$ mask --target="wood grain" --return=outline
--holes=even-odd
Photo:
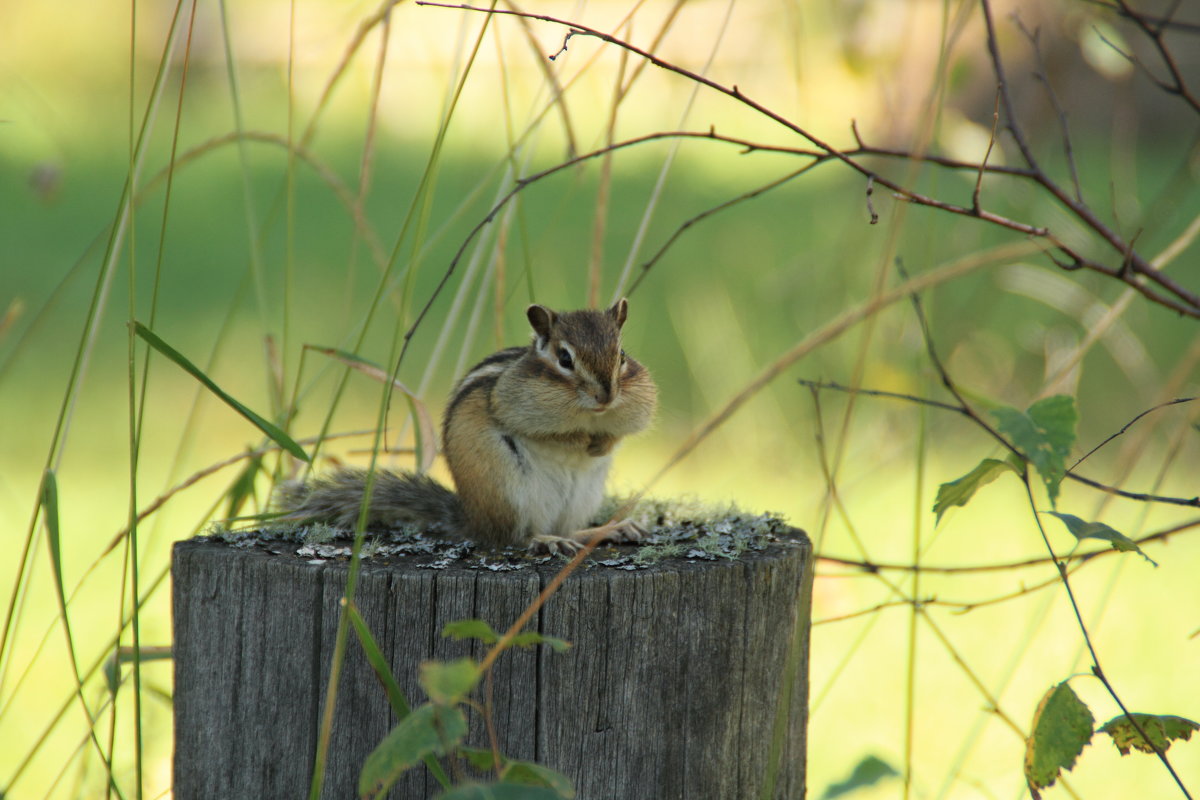
[[[622,798],[758,798],[773,775],[773,798],[804,797],[811,547],[801,532],[793,530],[794,542],[718,561],[665,560],[645,570],[617,570],[594,565],[571,576],[530,626],[574,643],[566,654],[543,648],[508,651],[495,665],[493,680],[494,721],[506,756],[535,761],[567,774],[582,800]],[[344,560],[312,564],[296,555],[196,539],[176,544],[173,556],[175,647],[175,798],[300,798],[307,797],[319,720],[347,572]],[[482,655],[479,643],[447,640],[439,634],[448,621],[480,617],[502,632],[536,596],[555,571],[547,566],[495,572],[456,566],[429,570],[404,560],[384,566],[364,562],[356,601],[411,704],[424,702],[415,678],[421,661]],[[397,722],[384,693],[352,634],[338,699],[323,798],[352,798],[363,759]],[[423,766],[408,772],[389,797],[426,799],[441,789]],[[471,713],[470,745],[488,746],[481,715]],[[769,764],[774,734],[779,746],[777,764]]]

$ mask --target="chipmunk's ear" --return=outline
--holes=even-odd
[[[626,298],[622,297],[611,307],[606,311],[614,320],[619,328],[622,327],[627,317],[627,311],[628,303]]]
[[[541,343],[549,342],[551,336],[551,330],[556,319],[556,314],[545,306],[534,304],[528,307],[526,313],[530,324]]]

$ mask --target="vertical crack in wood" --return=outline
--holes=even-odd
[[[323,686],[322,675],[325,628],[323,616],[325,611],[324,597],[325,591],[325,570],[318,573],[312,587],[314,606],[312,610],[313,624],[310,646],[309,681],[310,689],[309,696],[323,700]],[[309,729],[319,736],[322,702],[310,703],[309,714]],[[310,736],[310,746],[315,757],[317,741]]]

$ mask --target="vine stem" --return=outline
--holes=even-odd
[[[1056,555],[1042,524],[1033,493],[1028,470],[1026,470],[1022,480],[1034,520],[1046,548],[1054,562],[1088,651],[1092,661],[1091,672],[1103,685],[1142,740],[1151,747],[1170,774],[1185,797],[1192,800],[1192,796],[1175,770],[1164,752],[1155,741],[1150,738],[1137,720],[1129,711],[1104,673],[1069,580],[1066,565]]]

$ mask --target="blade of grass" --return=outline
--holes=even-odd
[[[16,796],[12,789],[60,723],[75,700],[75,694],[71,693],[60,705],[58,710],[21,760],[9,778],[7,785],[0,790],[0,796]],[[82,675],[83,682],[88,681],[102,666],[107,656],[103,655],[119,645],[120,631],[116,637],[110,638],[101,650],[101,654]],[[145,593],[138,603],[139,608],[144,606],[158,589],[164,584],[169,574],[169,567],[164,567],[150,584]],[[131,623],[131,615],[126,615],[125,626]]]
[[[219,20],[235,128],[238,134],[237,145],[249,245],[249,266],[253,281],[262,330],[265,335],[270,331],[269,313],[270,306],[262,253],[262,230],[257,217],[251,183],[251,168],[244,133],[246,129],[243,116],[236,68],[225,0],[218,0]],[[276,413],[282,410],[280,405],[275,405]],[[279,399],[272,396],[272,402],[276,403]]]
[[[70,662],[75,681],[74,694],[88,721],[89,737],[104,765],[110,789],[123,797],[113,775],[110,756],[106,753],[95,732],[96,718],[83,695],[83,679],[79,670],[78,660],[70,625],[63,582],[61,539],[59,520],[59,507],[56,475],[52,469],[44,473],[41,495],[41,501],[47,533],[47,540],[54,578],[55,597],[58,603]]]
[[[411,708],[378,645],[355,604],[351,602],[346,605],[346,611],[367,659],[382,684],[398,720],[402,720],[410,714]],[[435,757],[430,753],[424,760],[431,773],[443,787],[449,789],[451,785],[449,778]]]
[[[360,565],[359,555],[363,544],[367,510],[373,489],[375,466],[381,446],[394,385],[411,335],[428,310],[426,305],[403,339],[404,345],[396,354],[407,317],[404,310],[406,303],[402,300],[401,312],[398,316],[389,364],[394,364],[388,381],[384,384],[371,460],[369,464],[362,508],[355,528],[356,532],[346,584],[345,599],[353,601]],[[490,17],[485,17],[468,60],[463,69],[443,118],[415,198],[393,252],[389,270],[394,265],[410,221],[419,206],[421,211],[413,248],[414,257],[420,257],[419,245],[423,238],[424,222],[430,210],[432,198],[432,189],[445,137],[459,99],[487,31]],[[339,683],[348,637],[348,621],[346,613],[341,613],[335,635],[335,644],[314,760],[309,799],[319,800],[322,789]],[[403,296],[408,296],[417,264],[412,263],[407,272]],[[377,297],[371,305],[374,310],[378,301]]]
[[[238,401],[222,389],[194,364],[141,323],[134,321],[133,327],[136,334],[191,375],[218,397],[262,431],[266,435],[295,457],[307,463],[310,459],[306,452],[294,440],[275,425],[257,414]]]
[[[42,471],[56,468],[62,454],[62,447],[70,428],[70,423],[98,333],[115,273],[116,262],[127,231],[129,206],[126,199],[134,189],[143,164],[160,97],[166,85],[164,78],[174,49],[181,6],[177,6],[165,39],[164,49],[138,136],[134,161],[116,208],[116,221],[109,229],[106,247],[77,348]],[[41,500],[35,504],[28,524],[0,639],[0,688],[4,684],[10,661],[10,644],[15,631],[16,609],[22,602],[22,589],[25,585],[29,555],[34,545]]]

